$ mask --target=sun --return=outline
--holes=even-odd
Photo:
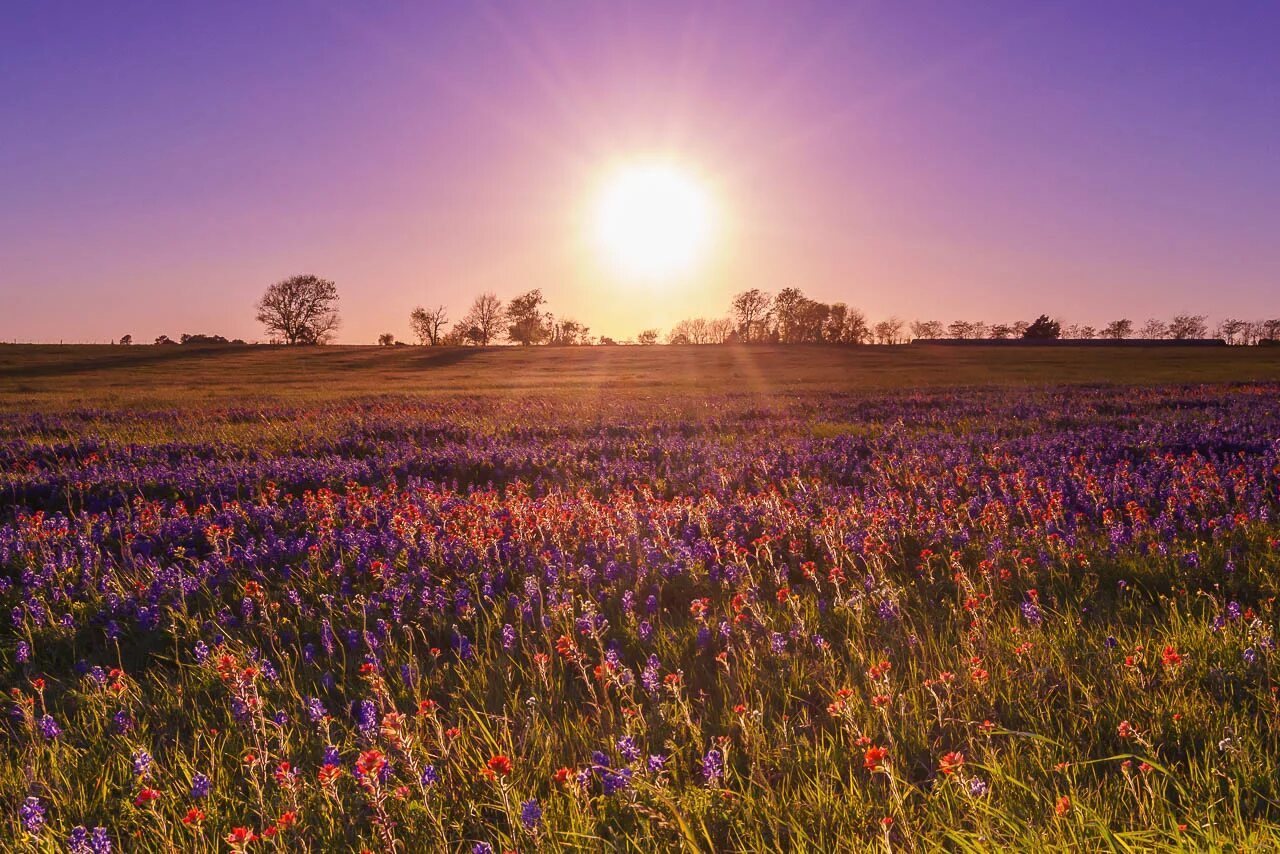
[[[607,267],[624,276],[653,280],[668,279],[690,272],[703,260],[710,244],[714,225],[714,211],[710,193],[693,172],[676,164],[658,161],[627,164],[617,169],[604,181],[597,197],[591,220],[595,245]]]

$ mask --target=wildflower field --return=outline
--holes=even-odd
[[[0,770],[0,849],[7,851],[697,851],[1266,849],[1280,839],[1280,710],[1276,596],[1280,570],[1280,384],[1253,382],[744,394],[547,394],[206,402],[166,406],[9,407],[0,418],[0,652],[6,708]]]

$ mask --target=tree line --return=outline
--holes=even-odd
[[[902,344],[911,340],[1096,339],[1155,339],[1194,340],[1213,336],[1236,346],[1280,342],[1280,318],[1257,321],[1227,318],[1211,329],[1206,315],[1179,314],[1169,320],[1149,319],[1139,328],[1128,318],[1117,319],[1101,327],[1065,323],[1043,315],[1032,321],[1000,322],[884,319],[873,322],[860,310],[842,302],[826,303],[807,297],[799,288],[787,287],[774,294],[754,287],[734,295],[725,316],[679,320],[664,337],[659,329],[644,329],[626,343],[652,345],[664,340],[669,344],[777,343]],[[408,319],[418,344],[430,346],[487,346],[495,344],[570,346],[619,343],[606,336],[592,336],[589,327],[575,319],[551,313],[540,289],[532,289],[505,302],[491,291],[477,295],[461,318],[452,321],[445,306],[413,308]],[[297,275],[272,284],[256,304],[257,318],[274,344],[322,344],[331,341],[340,325],[337,284],[313,275]],[[218,335],[185,334],[176,342],[161,334],[155,344],[244,344]],[[381,345],[401,344],[391,332],[378,337]],[[120,338],[122,344],[132,343],[131,335]]]

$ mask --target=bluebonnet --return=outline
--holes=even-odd
[[[526,830],[532,832],[537,830],[541,822],[543,814],[541,807],[536,799],[530,799],[522,804],[520,819],[522,824]]]
[[[702,761],[702,774],[705,781],[708,785],[714,786],[720,783],[724,775],[724,764],[722,752],[716,748],[712,748],[707,752]]]
[[[211,781],[205,774],[197,772],[192,778],[191,791],[191,798],[198,800],[203,799],[209,795],[211,787]]]
[[[20,818],[23,829],[32,836],[38,836],[43,828],[46,820],[46,810],[38,798],[34,797],[27,797],[20,808]]]

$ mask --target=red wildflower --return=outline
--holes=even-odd
[[[1163,648],[1162,655],[1162,662],[1166,668],[1174,668],[1181,664],[1183,659],[1182,655],[1177,652],[1176,648],[1172,645],[1167,645]]]
[[[182,822],[187,825],[198,824],[206,818],[206,814],[199,809],[192,807],[183,818]]]
[[[232,846],[243,847],[258,838],[256,834],[250,829],[246,827],[234,827],[231,832],[226,838],[227,842]]]
[[[961,753],[954,750],[943,755],[940,760],[940,769],[944,775],[950,776],[963,767],[965,760],[965,756]]]
[[[160,797],[161,793],[157,790],[149,787],[143,787],[134,800],[135,806],[141,807]]]
[[[571,772],[569,768],[565,767],[561,767],[555,771],[552,777],[553,781],[558,784],[562,784],[567,781]]]
[[[887,757],[888,753],[888,749],[884,747],[873,747],[867,749],[864,756],[864,767],[869,770],[873,771],[878,769]]]
[[[1060,817],[1064,816],[1071,810],[1071,803],[1069,797],[1065,796],[1061,796],[1057,801],[1055,805],[1055,814]]]
[[[1128,720],[1123,720],[1119,725],[1117,729],[1117,733],[1120,738],[1129,738],[1135,735],[1136,732]]]
[[[360,754],[356,763],[356,768],[361,776],[377,775],[386,765],[386,761],[383,754],[379,751],[375,749],[371,749]]]
[[[499,754],[489,759],[487,764],[489,769],[499,776],[504,777],[508,776],[512,770],[512,762],[507,756]]]

